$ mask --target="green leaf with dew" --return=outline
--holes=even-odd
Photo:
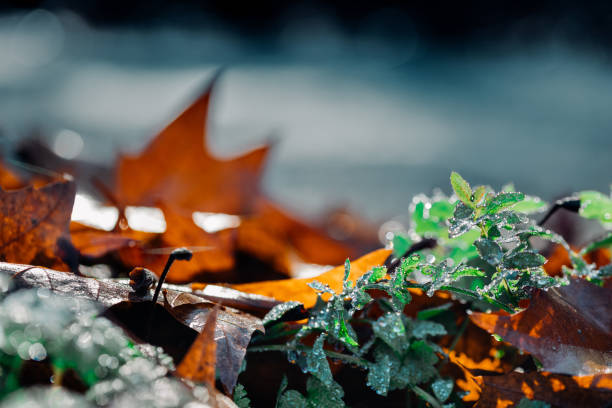
[[[334,382],[330,368],[323,347],[326,336],[325,334],[321,334],[315,342],[311,350],[307,354],[306,359],[307,367],[307,371],[319,379],[324,385],[330,385]]]
[[[606,226],[612,223],[612,198],[609,197],[597,191],[584,191],[579,193],[581,205],[579,212],[582,217],[599,220],[601,222]]]
[[[492,240],[487,238],[482,238],[474,242],[475,247],[476,247],[481,258],[491,265],[498,265],[501,261],[504,254],[502,249],[499,244]]]
[[[265,326],[280,319],[287,313],[294,310],[301,308],[302,304],[299,302],[294,301],[290,301],[274,306],[266,315],[262,321]]]
[[[236,405],[240,408],[250,408],[250,400],[247,396],[247,392],[242,384],[238,383],[235,387],[234,389],[233,400]]]
[[[367,377],[367,385],[380,395],[386,396],[389,388],[391,377],[391,364],[389,354],[382,354],[376,362],[370,364]]]
[[[384,266],[378,266],[373,268],[372,269],[371,273],[368,278],[368,282],[370,283],[374,283],[384,278],[387,273],[387,268]]]
[[[545,257],[535,252],[527,251],[515,253],[509,256],[504,256],[503,261],[503,265],[505,268],[512,269],[514,268],[519,269],[523,269],[534,268],[542,266],[546,261]]]
[[[510,207],[519,202],[524,200],[524,193],[519,193],[513,192],[511,193],[501,193],[493,197],[486,205],[485,209],[485,213],[490,214],[494,214],[502,210],[502,209]]]
[[[412,336],[419,339],[424,339],[430,336],[436,336],[445,335],[447,332],[443,325],[431,321],[425,320],[416,320],[412,329]]]
[[[452,379],[438,379],[432,383],[431,387],[434,394],[437,399],[441,402],[445,402],[449,398],[451,394],[453,389],[454,383]]]
[[[458,173],[453,171],[450,177],[450,181],[453,189],[458,198],[467,206],[473,208],[474,204],[471,200],[472,194],[472,190],[468,182],[459,175]]]

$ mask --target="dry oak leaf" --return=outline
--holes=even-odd
[[[344,264],[313,278],[305,279],[291,279],[231,285],[232,288],[244,292],[257,294],[274,298],[279,301],[299,301],[307,308],[314,306],[317,298],[316,292],[308,286],[308,283],[316,281],[329,285],[331,289],[337,292],[341,292],[344,274]],[[349,279],[355,281],[362,275],[369,271],[372,267],[384,264],[385,259],[390,255],[391,251],[386,249],[379,249],[363,256],[355,261],[351,262],[351,270]]]
[[[116,174],[116,198],[125,205],[153,206],[162,200],[171,206],[194,211],[202,211],[241,214],[250,212],[253,198],[259,194],[259,182],[269,146],[260,147],[235,158],[227,160],[218,159],[209,152],[206,146],[206,126],[213,81],[200,97],[156,136],[140,155],[119,157]]]
[[[200,333],[181,362],[176,369],[176,374],[182,377],[195,382],[207,384],[210,388],[215,386],[215,373],[216,351],[215,330],[219,308],[215,307],[208,315],[206,321]]]
[[[536,292],[527,309],[512,315],[501,313],[492,314],[480,313],[472,313],[470,317],[473,322],[490,333],[495,333],[514,346],[533,354],[543,365],[543,369],[550,372],[581,376],[599,374],[612,373],[612,315],[610,311],[610,299],[612,299],[612,290],[597,286],[581,279],[572,279],[568,286]]]
[[[76,192],[76,184],[71,181],[58,181],[39,188],[27,187],[19,190],[7,191],[0,190],[0,262],[31,263],[38,265],[66,269],[66,265],[57,257],[59,240],[70,241],[69,226],[72,209]]]
[[[523,398],[534,399],[548,403],[553,408],[572,408],[576,407],[601,408],[608,407],[612,397],[612,376],[607,375],[576,377],[558,374],[553,374],[545,372],[534,372],[526,373],[512,372],[504,375],[480,376],[474,378],[481,388],[480,397],[475,407],[488,408],[492,407],[501,408],[513,406]]]

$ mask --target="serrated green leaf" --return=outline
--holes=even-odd
[[[393,275],[392,282],[392,286],[395,288],[402,288],[408,275],[413,272],[417,268],[420,263],[421,259],[420,255],[415,254],[408,257],[402,259],[399,267],[395,271]]]
[[[433,336],[445,335],[447,332],[443,325],[431,321],[423,320],[418,320],[414,322],[414,326],[411,333],[412,337],[420,339],[425,339],[426,337]]]
[[[412,298],[411,294],[407,289],[403,288],[398,288],[391,291],[392,298],[392,302],[394,310],[399,312],[403,310],[405,305],[411,302]]]
[[[331,385],[333,382],[333,378],[323,347],[326,336],[323,334],[318,337],[313,346],[306,356],[307,371],[320,380],[324,385]]]
[[[451,174],[450,179],[451,184],[454,191],[457,196],[465,205],[473,208],[474,204],[471,200],[472,194],[472,190],[468,182],[464,179],[456,172],[453,171]]]
[[[378,266],[373,268],[372,267],[372,271],[368,279],[369,284],[370,283],[374,283],[378,281],[383,278],[387,273],[387,268],[384,266]]]
[[[318,281],[314,281],[309,283],[307,285],[316,291],[322,293],[329,293],[333,295],[336,293],[326,284],[324,284]]]
[[[521,269],[534,268],[542,266],[546,261],[545,257],[537,253],[528,251],[519,252],[509,256],[503,258],[503,264],[505,268],[512,269],[512,268]]]
[[[236,405],[240,408],[250,408],[250,400],[247,396],[246,390],[242,384],[238,383],[235,387],[234,389],[233,400]]]
[[[298,308],[302,307],[302,303],[294,301],[290,301],[274,306],[266,315],[262,321],[264,325],[277,321],[281,318],[287,313]]]
[[[308,401],[311,408],[343,408],[345,405],[342,399],[344,395],[342,387],[333,381],[330,385],[326,385],[314,377],[310,377],[307,381],[307,385]]]
[[[386,396],[389,388],[391,377],[391,362],[388,354],[383,354],[379,360],[374,363],[370,364],[367,379],[367,385],[380,395]]]
[[[453,213],[453,218],[459,220],[471,220],[473,216],[474,212],[473,209],[467,206],[463,203],[459,201],[458,201],[456,205],[455,209]]]
[[[364,308],[371,300],[372,302],[372,297],[361,288],[357,288],[351,292],[351,305],[354,310],[360,310]]]
[[[512,192],[513,193],[501,193],[493,197],[487,204],[485,209],[485,213],[490,214],[494,214],[519,202],[524,200],[524,194]]]
[[[288,390],[281,395],[277,403],[276,408],[310,408],[308,400],[301,394],[295,390]]]
[[[462,277],[469,277],[467,276],[476,277],[481,277],[486,276],[485,272],[479,269],[474,267],[461,266],[454,270],[451,275],[454,280],[456,280]]]
[[[372,326],[375,335],[395,351],[398,353],[402,353],[407,344],[406,337],[406,331],[400,315],[399,313],[386,313],[379,318]]]
[[[494,241],[490,239],[486,238],[482,238],[474,242],[475,247],[476,247],[481,258],[491,265],[495,266],[499,264],[504,254],[502,248]]]
[[[458,202],[454,212],[453,217],[449,221],[449,227],[448,231],[449,235],[449,238],[454,238],[466,233],[476,226],[476,224],[472,218],[473,214],[473,210],[465,205],[461,202]]]
[[[445,402],[449,398],[451,394],[453,389],[454,383],[452,379],[438,379],[432,383],[431,387],[434,394],[437,399],[441,402]]]

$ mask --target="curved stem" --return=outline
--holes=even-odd
[[[412,385],[414,386],[410,386],[410,388],[414,393],[427,402],[433,406],[431,407],[438,408],[442,408],[442,406],[438,400],[433,396],[426,391],[416,385]]]
[[[148,341],[150,339],[150,335],[155,315],[155,307],[163,284],[167,274],[171,266],[175,260],[185,260],[189,261],[192,256],[192,252],[185,248],[176,248],[170,255],[166,263],[155,290],[151,305],[151,312],[150,310],[147,326],[146,340]]]

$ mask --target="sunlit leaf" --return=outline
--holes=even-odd
[[[451,184],[454,191],[457,196],[465,205],[471,207],[475,207],[471,200],[472,194],[472,190],[468,182],[461,177],[458,173],[452,171],[450,178]]]
[[[492,198],[487,204],[484,211],[488,214],[494,214],[523,200],[525,195],[522,193],[516,193],[501,193]]]

